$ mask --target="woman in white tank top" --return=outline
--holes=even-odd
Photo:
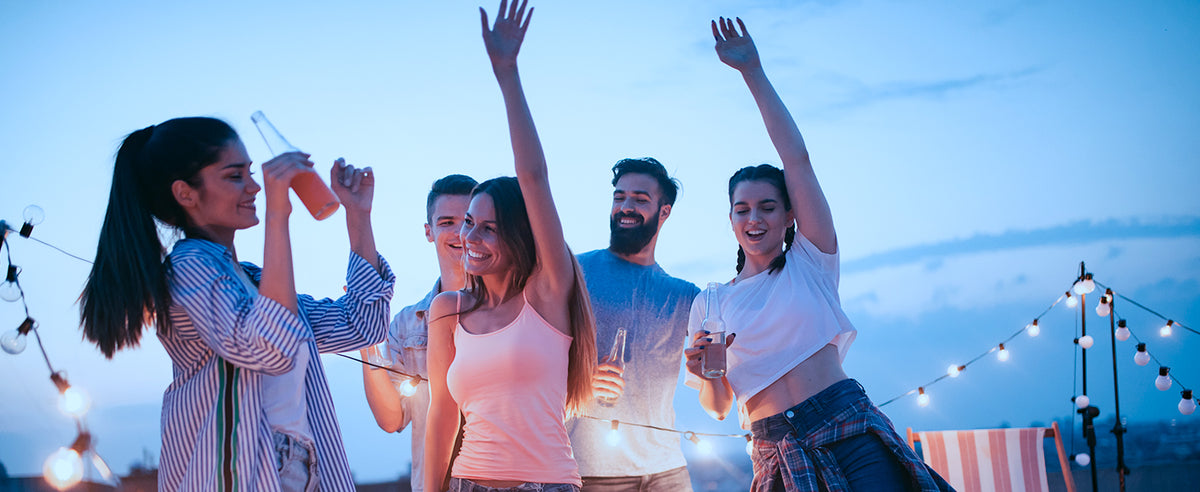
[[[591,398],[591,378],[596,362],[594,322],[581,272],[566,244],[549,185],[546,161],[518,75],[516,58],[533,11],[524,1],[510,5],[502,1],[494,25],[489,27],[487,12],[480,10],[484,42],[505,102],[517,178],[498,178],[479,184],[474,191],[462,228],[468,286],[463,291],[442,293],[431,302],[428,361],[431,397],[425,444],[425,491],[487,491],[502,487],[508,490],[577,491],[581,484],[563,423],[567,414]],[[502,375],[514,372],[513,366],[567,369],[535,379],[534,388],[521,388],[522,394],[542,397],[533,402],[499,396],[515,389]],[[459,431],[460,411],[467,419],[458,463],[450,464],[454,440]],[[542,353],[512,344],[529,344],[529,338],[562,342],[539,344]],[[456,339],[462,342],[462,355],[473,354],[470,360],[456,360]],[[480,350],[481,336],[495,343],[491,352]],[[535,428],[543,431],[533,438],[526,432],[512,429]],[[537,459],[513,462],[512,455],[531,456]],[[537,422],[518,422],[518,412]],[[472,377],[454,377],[447,386],[447,373]],[[486,364],[497,366],[489,378]]]
[[[740,72],[755,99],[771,139],[784,165],[783,170],[765,164],[741,169],[729,180],[730,220],[739,245],[738,273],[734,280],[720,287],[718,302],[729,342],[726,375],[711,379],[702,377],[701,358],[712,339],[701,325],[707,314],[703,297],[694,302],[689,328],[694,344],[686,350],[689,386],[698,388],[701,405],[714,417],[723,420],[737,400],[741,424],[753,430],[754,491],[843,490],[940,490],[949,487],[906,446],[887,419],[868,399],[859,384],[846,376],[841,363],[856,333],[841,308],[838,296],[838,246],[830,209],[815,175],[804,141],[788,110],[765,75],[755,47],[742,21],[722,18],[711,25],[719,59]]]

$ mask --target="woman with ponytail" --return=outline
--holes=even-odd
[[[740,72],[758,106],[769,135],[783,163],[783,170],[766,164],[740,169],[729,179],[730,219],[739,246],[736,278],[717,289],[719,313],[728,334],[727,373],[708,380],[701,371],[701,360],[713,339],[701,326],[708,315],[703,297],[694,302],[688,329],[694,343],[687,350],[688,385],[698,389],[701,406],[719,421],[727,415],[736,399],[741,426],[753,431],[754,491],[865,490],[877,491],[942,490],[949,488],[899,437],[888,418],[869,400],[860,384],[846,376],[841,364],[857,333],[841,308],[838,292],[839,250],[830,209],[815,175],[804,141],[788,110],[765,75],[755,47],[742,21],[722,18],[711,25],[720,60]]]
[[[549,185],[546,161],[517,71],[516,57],[534,9],[502,0],[494,27],[489,27],[486,12],[480,8],[485,45],[505,103],[517,176],[488,180],[475,187],[461,231],[468,284],[463,291],[442,293],[431,302],[428,359],[431,399],[426,428],[424,490],[465,492],[518,491],[577,492],[582,484],[563,420],[591,399],[592,377],[596,363],[595,328],[583,275],[567,247]],[[451,457],[462,414],[464,423],[461,449],[451,464]]]
[[[138,346],[145,325],[151,325],[172,360],[174,379],[163,395],[162,448],[158,480],[160,490],[355,490],[319,354],[346,351],[376,344],[385,337],[394,276],[376,251],[370,217],[375,179],[369,168],[359,170],[339,159],[331,169],[332,187],[345,208],[351,250],[344,297],[319,300],[295,292],[289,225],[291,206],[288,187],[296,175],[315,172],[307,154],[292,151],[262,164],[263,186],[252,178],[250,158],[235,131],[225,122],[210,118],[178,118],[131,133],[118,150],[110,195],[94,265],[80,299],[83,333],[109,358],[120,349]],[[238,261],[234,233],[259,223],[255,198],[260,189],[265,191],[265,247],[262,267]],[[160,228],[178,237],[169,255],[160,234]]]

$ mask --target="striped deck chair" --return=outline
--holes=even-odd
[[[1050,438],[1054,440],[1067,491],[1075,492],[1075,486],[1057,424],[1053,422],[1050,428],[1024,428],[921,432],[914,433],[911,428],[907,429],[908,444],[915,449],[915,442],[922,442],[922,458],[959,492],[996,491],[1049,492],[1043,439]]]

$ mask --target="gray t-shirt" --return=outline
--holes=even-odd
[[[617,329],[623,327],[627,330],[624,393],[612,408],[604,408],[592,401],[585,414],[603,419],[673,428],[675,415],[672,403],[680,372],[690,307],[699,289],[689,282],[667,275],[659,265],[645,266],[625,261],[605,248],[577,255],[587,283],[597,323],[597,351],[600,359],[607,357],[612,347]],[[611,428],[610,424],[590,419],[578,418],[568,422],[567,426],[580,474],[585,477],[639,476],[662,472],[687,465],[680,447],[680,434],[625,425],[620,426],[621,441],[614,448],[605,439]]]

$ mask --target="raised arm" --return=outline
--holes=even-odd
[[[716,50],[721,61],[739,71],[742,75],[759,109],[771,140],[783,163],[789,196],[800,233],[822,251],[831,254],[837,252],[837,242],[831,212],[813,169],[801,134],[791,115],[768,79],[763,68],[754,43],[740,18],[736,19],[740,34],[731,19],[722,18],[712,22],[712,32],[716,42]]]
[[[457,403],[450,394],[446,382],[447,371],[455,355],[453,335],[457,318],[458,292],[447,292],[437,296],[431,304],[429,313],[430,317],[427,362],[431,400],[426,423],[424,466],[424,490],[432,492],[444,490],[443,485],[449,470],[454,443],[458,433],[460,421],[460,410]]]
[[[527,0],[508,5],[507,0],[502,0],[494,26],[489,29],[487,12],[480,8],[483,36],[489,57],[504,99],[515,162],[516,173],[530,220],[535,241],[539,267],[528,283],[537,298],[543,301],[537,308],[553,322],[555,318],[567,320],[566,302],[574,277],[571,259],[563,233],[560,219],[551,194],[545,157],[521,83],[517,67],[517,57],[533,12],[532,7],[526,12]],[[555,310],[557,305],[562,312],[561,316],[546,310]]]

